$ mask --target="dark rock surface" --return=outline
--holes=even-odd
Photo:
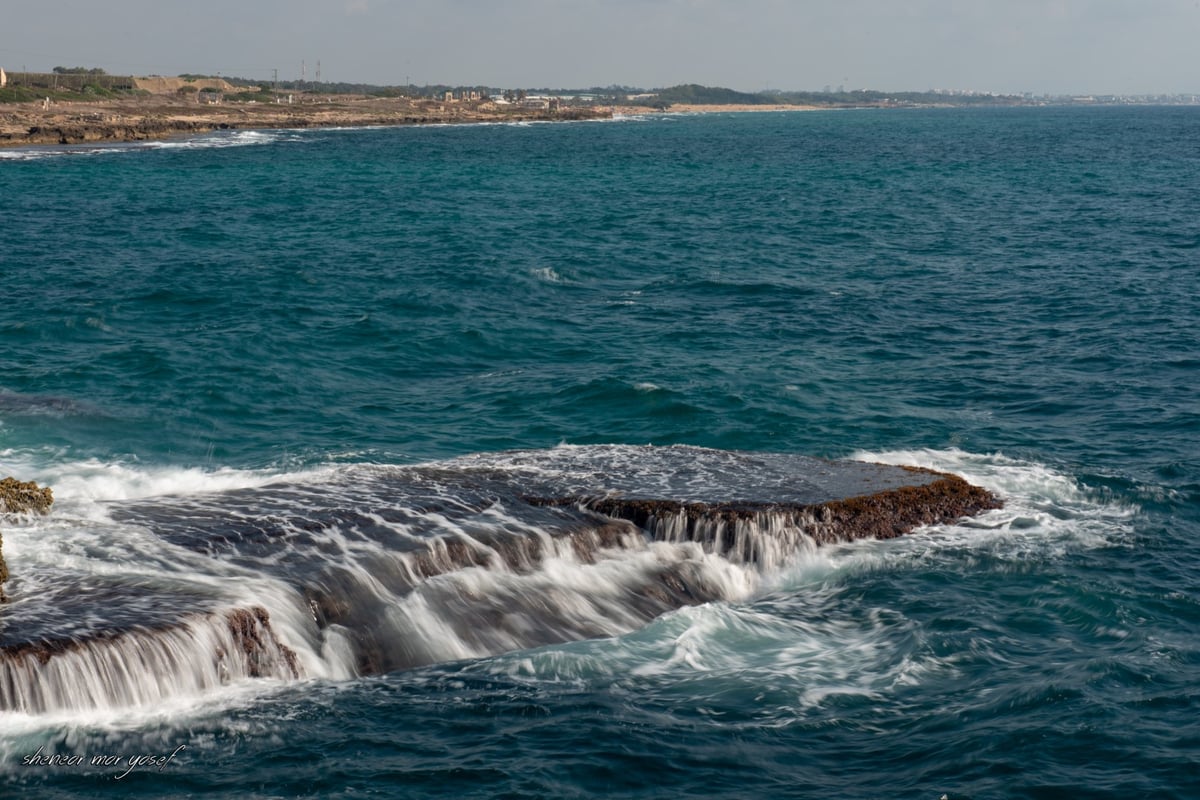
[[[462,643],[462,653],[490,653],[605,635],[682,607],[726,598],[724,579],[705,566],[708,554],[769,574],[815,546],[864,538],[887,539],[1000,507],[998,497],[953,475],[917,468],[688,447],[587,446],[469,456],[433,464],[397,467],[357,465],[313,481],[284,482],[208,494],[147,498],[110,505],[115,523],[145,532],[144,547],[174,548],[167,571],[106,569],[82,574],[48,564],[21,582],[25,594],[0,613],[0,682],[35,681],[37,667],[86,658],[98,670],[119,671],[120,658],[136,658],[135,668],[174,674],[177,683],[223,681],[173,654],[191,649],[202,667],[212,659],[230,670],[228,679],[303,676],[299,658],[272,626],[265,609],[224,592],[225,581],[248,579],[275,587],[275,610],[289,615],[287,634],[319,643],[331,635],[347,643],[354,672],[368,674],[421,666],[447,657],[440,637]],[[549,564],[620,574],[594,609],[569,579],[540,575]],[[45,509],[50,491],[12,481],[9,495],[20,510]],[[113,702],[145,698],[118,681]],[[58,692],[50,682],[37,691]]]
[[[790,526],[801,530],[807,535],[822,544],[868,538],[887,539],[903,535],[922,525],[948,523],[962,517],[1001,507],[1002,503],[993,494],[954,475],[908,468],[914,485],[891,487],[865,494],[810,503],[729,501],[711,503],[615,496],[586,499],[574,497],[543,498],[524,497],[530,504],[557,506],[577,505],[612,518],[627,520],[642,528],[656,540],[693,541],[710,544],[712,531],[719,526],[734,526],[740,522],[755,523],[762,527]],[[756,561],[752,554],[745,554],[744,561]],[[718,549],[719,554],[728,555],[728,550]]]

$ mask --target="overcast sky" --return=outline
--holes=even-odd
[[[60,0],[32,2],[0,0],[0,68],[48,71],[55,66],[98,66],[113,74],[217,74],[269,80],[275,68],[281,80],[315,76],[319,60],[322,80],[390,84],[484,85],[501,88],[575,88],[616,85],[656,88],[692,82],[749,91],[776,89],[868,88],[894,91],[939,88],[1002,92],[1073,93],[1200,93],[1200,0],[201,0]]]

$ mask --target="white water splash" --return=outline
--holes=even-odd
[[[921,466],[959,474],[1004,496],[1007,506],[973,519],[927,529],[898,540],[816,546],[797,531],[773,531],[769,525],[729,535],[783,543],[766,558],[742,565],[686,540],[651,543],[639,536],[583,557],[568,538],[553,537],[497,506],[483,510],[474,522],[496,532],[540,538],[538,559],[512,562],[437,511],[410,514],[421,525],[435,524],[479,553],[466,564],[431,553],[434,570],[338,524],[323,530],[321,541],[340,572],[380,610],[371,633],[401,651],[394,661],[417,663],[480,659],[511,651],[481,664],[540,680],[575,680],[607,673],[612,678],[738,673],[758,681],[792,673],[772,701],[793,710],[843,695],[862,696],[954,668],[927,654],[888,651],[887,643],[911,635],[913,624],[885,609],[866,609],[849,618],[835,607],[819,612],[831,589],[874,571],[917,568],[980,554],[1033,552],[1053,558],[1056,550],[1105,545],[1127,528],[1137,510],[1098,500],[1069,476],[1041,464],[952,450],[856,454],[863,461]],[[280,481],[313,489],[359,469],[367,476],[399,468],[347,466],[297,472],[152,468],[87,460],[40,466],[32,477],[54,486],[58,502],[50,517],[25,519],[5,531],[5,545],[17,587],[37,589],[39,570],[55,581],[56,570],[99,576],[162,576],[213,594],[225,608],[262,607],[269,613],[274,636],[295,654],[297,675],[340,680],[356,675],[356,632],[335,623],[320,630],[297,588],[254,568],[162,542],[150,530],[111,518],[111,503],[172,494],[185,514],[189,504],[177,498],[213,498],[226,491],[262,489]],[[237,696],[254,671],[212,667],[207,660],[191,677],[172,674],[201,656],[171,647],[160,656],[132,653],[126,658],[131,683],[143,669],[165,677],[149,695],[114,683],[118,649],[102,646],[72,668],[88,674],[86,697],[47,689],[54,702],[120,715],[182,695]],[[510,470],[534,480],[581,480],[598,469],[618,469],[647,454],[636,448],[563,446],[530,463],[505,454],[464,457],[433,465],[440,469]],[[663,573],[676,576],[710,602],[657,616],[670,607],[645,600]],[[771,613],[772,597],[799,595],[814,605],[812,614],[796,618]],[[184,626],[202,653],[229,651],[229,646]],[[411,539],[405,527],[363,509],[371,523]],[[699,454],[700,450],[662,448],[650,460]],[[719,471],[738,467],[738,456],[717,453]],[[380,568],[407,577],[391,585],[379,581]],[[346,503],[340,489],[330,485],[328,503]],[[308,495],[293,510],[302,516],[314,509]],[[583,639],[587,641],[526,650],[533,644]],[[29,714],[18,700],[9,697],[13,714]],[[51,683],[72,684],[63,674]]]
[[[1034,548],[1050,554],[1061,555],[1071,549],[1096,549],[1127,541],[1133,530],[1133,521],[1141,511],[1138,506],[1115,501],[1090,490],[1068,473],[1045,464],[1009,457],[1002,454],[973,454],[957,449],[854,453],[852,457],[866,462],[898,465],[907,464],[955,474],[998,495],[1005,503],[1004,507],[954,525],[936,527],[931,532],[946,544],[988,547],[998,544],[1016,549]]]

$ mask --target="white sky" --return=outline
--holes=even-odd
[[[48,71],[55,65],[99,67],[115,74],[222,74],[269,81],[274,68],[282,80],[300,78],[302,61],[311,80],[320,60],[322,80],[390,84],[488,85],[503,88],[578,88],[618,84],[651,88],[693,82],[750,91],[773,89],[867,88],[893,91],[943,88],[999,92],[1152,94],[1200,92],[1200,0],[188,0],[0,0],[0,68]]]

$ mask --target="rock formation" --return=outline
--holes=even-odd
[[[773,574],[817,546],[863,538],[891,539],[925,525],[947,523],[1001,506],[1001,498],[956,476],[919,468],[687,447],[592,446],[468,456],[437,464],[390,467],[357,464],[321,480],[277,483],[213,493],[146,498],[109,504],[114,523],[135,526],[188,556],[177,575],[107,569],[46,579],[35,597],[11,607],[0,629],[0,709],[27,713],[146,704],[247,679],[289,680],[306,675],[305,665],[339,674],[377,674],[461,658],[615,634],[677,608],[732,598],[728,575]],[[0,482],[0,511],[46,511],[51,491],[10,479]],[[244,598],[255,575],[269,591],[258,605]],[[196,570],[207,556],[222,580],[199,580]]]
[[[10,476],[0,481],[0,513],[24,513],[31,512],[46,513],[53,501],[52,491],[49,487],[41,488],[32,482],[20,482]],[[2,549],[3,540],[0,535],[0,603],[6,599],[3,589],[3,583],[8,579],[8,572]]]
[[[51,489],[47,487],[39,487],[33,482],[21,482],[11,477],[0,480],[0,513],[18,513],[33,512],[46,513],[53,501],[53,494]]]
[[[780,538],[780,531],[790,529],[821,544],[867,538],[888,539],[907,534],[919,526],[942,523],[1003,506],[997,496],[954,475],[916,468],[907,468],[913,478],[913,485],[889,488],[873,493],[809,503],[771,502],[724,502],[712,503],[621,497],[580,498],[576,497],[543,498],[526,496],[522,499],[534,505],[567,506],[576,505],[614,519],[631,521],[656,541],[689,541],[702,543],[708,550],[739,562],[756,563],[762,561],[762,543],[749,537],[735,535],[742,527],[759,531],[758,539]]]
[[[240,103],[209,104],[158,95],[149,97],[127,97],[87,103],[62,102],[9,104],[0,115],[0,146],[65,145],[105,142],[132,142],[198,134],[227,129],[250,130],[332,127],[359,127],[486,122],[557,121],[612,118],[609,108],[570,107],[553,110],[529,109],[476,102],[447,103],[403,98],[366,98],[358,96],[332,96],[319,102],[287,103]]]
[[[87,638],[66,637],[0,646],[0,710],[30,714],[76,709],[153,704],[177,695],[209,690],[236,680],[250,678],[290,680],[304,676],[295,652],[278,640],[266,609],[256,606],[203,613],[183,613],[177,623],[99,632]]]

